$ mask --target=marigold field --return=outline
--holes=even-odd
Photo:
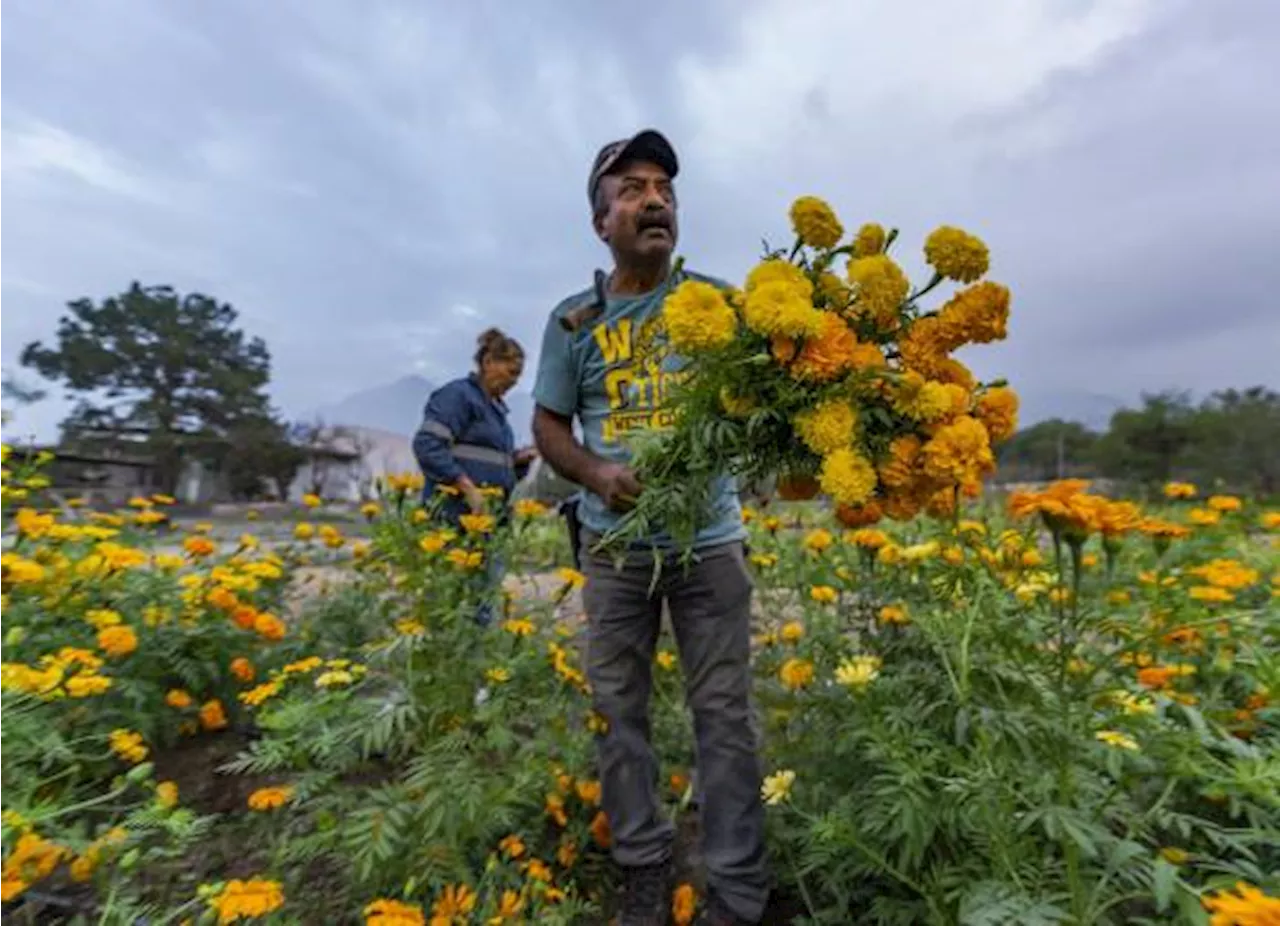
[[[12,451],[5,461],[3,583],[3,899],[6,922],[487,924],[604,922],[614,879],[591,742],[608,724],[592,711],[581,655],[583,621],[561,522],[535,502],[520,502],[510,529],[476,516],[457,535],[434,525],[407,476],[362,510],[308,512],[286,540],[226,539],[208,525],[175,522],[164,498],[138,499],[116,514],[45,505],[39,463]],[[841,924],[1272,924],[1280,922],[1280,515],[1251,500],[1175,486],[1141,508],[1070,482],[1006,495],[990,490],[946,520],[840,524],[825,507],[774,502],[749,514],[750,554],[758,588],[755,664],[774,878],[773,922]],[[676,651],[665,634],[655,658],[653,735],[662,759],[661,794],[680,822],[680,884],[673,899],[672,922],[689,923],[699,896],[695,764]],[[494,555],[509,564],[507,614],[487,631],[472,622],[480,574]]]

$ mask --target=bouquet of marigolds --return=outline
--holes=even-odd
[[[707,515],[718,477],[735,476],[741,484],[775,478],[779,497],[792,500],[829,496],[843,524],[856,527],[887,517],[906,521],[923,512],[936,516],[953,516],[961,497],[975,497],[995,467],[993,445],[1013,435],[1018,397],[1002,383],[981,384],[952,353],[964,345],[999,341],[1006,336],[1011,292],[999,283],[983,280],[990,262],[986,244],[966,231],[944,225],[927,236],[923,251],[933,276],[917,289],[889,252],[898,234],[873,223],[863,225],[850,241],[832,208],[816,197],[801,197],[789,210],[796,239],[789,251],[768,251],[737,290],[694,279],[681,281],[664,302],[661,321],[643,348],[655,362],[678,366],[673,427],[635,440],[633,461],[645,492],[604,541],[623,544],[666,530],[678,545],[688,546]],[[960,285],[939,305],[927,308],[924,297],[945,284]]]

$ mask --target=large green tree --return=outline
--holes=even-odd
[[[1118,410],[1112,417],[1108,431],[1099,443],[1096,456],[1099,467],[1106,475],[1150,486],[1158,485],[1174,477],[1186,453],[1195,441],[1196,410],[1188,393],[1168,391],[1154,394],[1143,394],[1141,408]]]
[[[1078,422],[1050,419],[1037,423],[1019,431],[997,449],[1001,471],[1007,478],[1038,481],[1090,474],[1092,469],[1093,457],[1099,436]]]
[[[237,326],[237,313],[231,306],[199,293],[181,294],[166,286],[144,287],[135,281],[125,292],[96,302],[86,298],[68,303],[67,312],[59,320],[53,347],[36,341],[23,348],[21,363],[63,386],[80,400],[63,427],[65,440],[71,443],[124,442],[144,449],[155,463],[162,489],[174,492],[185,458],[215,459],[225,458],[236,434],[269,432],[273,416],[265,390],[270,374],[270,355],[262,339],[247,337]]]

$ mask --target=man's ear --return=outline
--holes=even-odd
[[[593,221],[593,226],[596,233],[602,242],[608,243],[608,233],[605,226],[605,220],[607,213],[601,212],[594,216]]]

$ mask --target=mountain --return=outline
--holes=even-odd
[[[305,417],[306,421],[319,418],[328,424],[366,427],[411,436],[419,425],[427,400],[436,385],[422,376],[410,375],[393,382],[354,393],[335,403],[316,409]],[[514,391],[505,398],[510,410],[510,419],[518,445],[529,444],[533,404],[531,393]]]
[[[1125,400],[1109,395],[1079,391],[1053,391],[1031,388],[1025,391],[1018,390],[1020,399],[1019,425],[1023,428],[1044,420],[1055,419],[1078,422],[1095,431],[1105,431],[1108,427],[1112,414],[1126,406]]]

